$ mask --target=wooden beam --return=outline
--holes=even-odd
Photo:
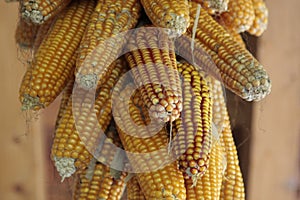
[[[300,113],[300,40],[299,34],[300,30],[299,22],[300,16],[299,10],[300,6],[300,0],[291,0],[287,2],[276,0],[268,0],[267,3],[270,12],[269,25],[268,29],[259,41],[258,56],[261,62],[265,66],[271,77],[272,81],[272,93],[263,101],[255,104],[253,113],[254,117],[252,127],[253,132],[252,141],[252,147],[250,167],[250,179],[248,191],[249,200],[264,200],[268,199],[277,200],[293,200],[300,199],[299,190],[300,136],[300,125],[299,121]]]
[[[0,68],[1,66],[0,81],[1,100],[0,109],[0,124],[1,128],[0,141],[1,150],[0,155],[1,159],[0,172],[1,181],[0,182],[0,199],[9,200],[11,199],[16,200],[45,200],[45,186],[43,153],[42,149],[43,143],[39,123],[31,116],[21,111],[21,105],[18,99],[18,89],[24,72],[26,68],[18,59],[17,50],[14,38],[14,32],[17,24],[18,8],[18,3],[12,3],[8,4],[0,0],[0,42],[1,46],[0,55]],[[32,119],[32,122],[27,121]]]

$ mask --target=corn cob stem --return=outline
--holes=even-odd
[[[136,31],[135,38],[130,39],[127,48],[132,51],[126,54],[126,58],[132,70],[135,83],[140,88],[142,97],[147,108],[151,111],[151,115],[156,118],[166,122],[169,121],[173,121],[179,117],[182,107],[182,101],[180,83],[180,79],[177,71],[176,56],[174,50],[174,43],[169,39],[167,34],[162,31],[155,28],[148,27],[144,27]]]
[[[187,36],[179,38],[176,42],[177,49],[181,55],[192,60],[190,55],[194,55],[195,63],[198,64],[206,70],[215,74],[219,74],[226,87],[242,98],[248,101],[256,100],[257,101],[263,98],[270,93],[271,87],[270,80],[263,67],[251,54],[251,53],[244,48],[231,37],[229,33],[210,16],[208,14],[205,10],[201,9],[201,14],[199,18],[198,26],[194,43],[195,45],[194,51],[192,53],[190,46],[191,41],[190,38],[193,30],[192,29],[194,22],[193,20],[196,16],[196,12],[195,3],[191,2],[191,8],[190,12],[191,16],[191,25],[188,29]],[[216,65],[217,69],[206,60],[210,59],[202,54],[203,49],[209,55]],[[203,63],[207,65],[200,65]]]
[[[79,1],[75,0],[68,7],[58,18],[55,22],[50,32],[40,46],[34,57],[32,64],[27,70],[23,78],[20,89],[20,100],[22,103],[22,109],[25,110],[33,109],[37,110],[45,107],[52,103],[56,97],[60,94],[63,89],[72,75],[75,64],[75,54],[90,15],[94,5],[94,1]]]

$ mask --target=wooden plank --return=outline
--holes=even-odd
[[[18,4],[14,3],[6,4],[3,0],[0,3],[0,42],[1,46],[0,59],[0,68],[1,66],[0,81],[1,100],[0,109],[0,123],[1,129],[0,140],[1,152],[0,150],[1,166],[0,175],[1,179],[0,184],[0,200],[44,200],[44,186],[45,180],[43,175],[44,171],[42,149],[43,144],[39,126],[37,121],[30,123],[26,122],[26,119],[34,119],[25,115],[27,114],[21,112],[21,106],[18,100],[18,88],[24,72],[25,68],[17,58],[17,50],[14,39],[14,32],[17,22]]]
[[[262,64],[264,64],[272,79],[272,93],[263,101],[255,104],[254,111],[252,146],[250,171],[249,194],[249,200],[264,200],[268,199],[277,200],[293,200],[300,199],[299,192],[299,169],[300,157],[299,153],[300,145],[300,125],[299,121],[300,111],[300,40],[299,34],[300,30],[299,22],[300,16],[299,10],[300,6],[300,0],[290,0],[289,2],[275,1],[266,1],[270,11],[270,23],[267,31],[259,41],[258,55]]]

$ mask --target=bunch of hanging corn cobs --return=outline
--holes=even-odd
[[[28,66],[20,87],[20,99],[23,110],[32,110],[37,111],[48,106],[62,93],[61,104],[57,120],[51,155],[57,170],[63,179],[71,176],[75,177],[73,199],[121,199],[122,195],[128,200],[151,199],[245,199],[244,186],[223,92],[222,85],[247,101],[258,101],[270,93],[271,83],[263,67],[247,50],[239,33],[246,31],[259,37],[267,27],[268,11],[263,0],[121,0],[19,0],[20,17],[15,36],[20,49],[31,53],[27,60]],[[119,158],[117,162],[127,159],[124,170],[116,170],[102,163],[111,163],[117,156],[116,148],[132,153]],[[118,39],[120,33],[137,27],[134,38]],[[161,121],[163,125],[153,135],[148,125],[155,121]],[[83,98],[82,102],[74,101],[72,94],[74,85],[78,86],[75,92]],[[129,71],[131,80],[118,85],[118,80]],[[85,103],[93,103],[93,113],[81,106]],[[161,152],[152,157],[138,156],[157,151]],[[117,101],[114,105],[113,91],[118,91]],[[133,173],[125,168],[129,162],[132,168]],[[115,37],[114,43],[104,43],[109,39]],[[164,31],[155,27],[166,28],[171,31]],[[91,95],[89,90],[96,90],[95,94]],[[103,130],[105,134],[99,134],[99,129]],[[126,53],[119,57],[121,51]]]

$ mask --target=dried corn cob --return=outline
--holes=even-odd
[[[74,83],[74,77],[70,80],[69,81],[67,85],[64,89],[62,93],[62,96],[59,109],[58,114],[56,119],[56,123],[55,127],[57,127],[59,125],[59,121],[62,117],[66,108],[67,108],[68,102],[71,97]]]
[[[182,173],[179,171],[177,162],[173,162],[168,153],[168,137],[165,128],[164,128],[154,135],[151,131],[146,128],[134,137],[132,134],[136,134],[136,130],[132,123],[127,123],[128,113],[125,109],[129,106],[129,115],[136,124],[140,126],[145,126],[149,121],[149,116],[142,107],[137,106],[132,102],[141,102],[141,100],[133,100],[136,98],[141,98],[139,93],[137,92],[129,102],[125,101],[121,101],[117,104],[116,113],[114,113],[114,118],[118,117],[124,120],[123,130],[117,126],[120,137],[134,171],[137,172],[143,172],[137,174],[138,179],[146,199],[185,199],[186,197]],[[120,99],[124,99],[130,94],[126,88],[120,95]]]
[[[262,0],[252,0],[253,5],[254,7],[255,17],[252,25],[248,31],[251,34],[257,36],[261,36],[263,32],[267,29],[268,21],[268,10],[264,1]]]
[[[145,197],[140,186],[138,182],[138,180],[136,176],[132,177],[127,183],[127,187],[126,185],[127,191],[127,200],[145,200]]]
[[[174,50],[174,44],[169,39],[164,31],[155,28],[147,27],[143,27],[137,31],[135,37],[130,40],[127,45],[127,48],[132,51],[126,54],[126,58],[132,71],[136,85],[140,88],[142,97],[147,108],[151,111],[151,115],[166,122],[175,120],[179,117],[182,107],[182,101],[180,83],[180,79],[177,71],[176,60],[176,56]]]
[[[174,29],[176,35],[177,34],[183,34],[186,30],[189,24],[189,10],[188,1],[186,0],[175,1],[163,0],[141,0],[141,2],[147,15],[150,19],[152,23],[156,26],[165,28]]]
[[[186,179],[185,181],[185,185],[187,193],[187,199],[192,200],[199,200],[206,199],[204,200],[213,199],[211,200],[219,199],[220,195],[221,188],[224,169],[224,161],[223,163],[224,154],[223,149],[220,143],[217,142],[213,147],[211,153],[210,164],[208,168],[206,173],[201,177],[199,177],[196,183],[191,179]]]
[[[33,46],[36,37],[37,31],[38,33],[39,26],[30,22],[27,22],[21,18],[20,18],[16,28],[15,37],[16,42],[19,46],[21,48],[31,49]]]
[[[99,87],[105,79],[108,70],[109,72],[114,67],[111,64],[119,55],[126,40],[123,38],[121,33],[135,27],[138,21],[139,15],[140,17],[141,6],[138,0],[129,0],[125,1],[121,0],[99,0],[97,5],[93,12],[79,48],[79,53],[77,58],[75,75],[77,76],[77,83],[86,88],[92,88],[97,85]],[[97,82],[97,77],[99,81]]]
[[[271,87],[270,79],[260,63],[252,56],[252,54],[236,42],[225,29],[216,22],[205,10],[201,9],[201,15],[200,15],[196,33],[194,50],[192,51],[190,47],[191,43],[191,36],[193,31],[194,19],[196,16],[196,9],[195,3],[191,2],[191,7],[190,11],[191,17],[191,25],[188,29],[188,35],[180,38],[176,42],[177,49],[183,57],[192,60],[192,56],[195,60],[196,64],[202,64],[201,67],[203,67],[211,73],[220,74],[222,81],[226,87],[247,101],[260,100],[270,93]],[[217,67],[211,66],[209,59],[213,60]],[[208,54],[210,55],[210,58],[204,55],[202,49]]]
[[[197,3],[200,3],[203,8],[207,10],[207,12],[211,15],[215,14],[218,15],[228,10],[228,4],[229,0],[191,0]]]
[[[66,7],[71,1],[72,0],[22,0],[21,3],[21,13],[23,18],[32,22],[36,24],[41,24],[50,19],[56,15]]]
[[[239,163],[236,146],[235,146],[230,124],[228,112],[227,112],[225,100],[221,84],[218,80],[211,79],[212,84],[213,102],[214,102],[213,109],[213,113],[217,113],[219,114],[214,114],[213,121],[218,125],[218,129],[220,133],[220,141],[223,148],[225,152],[226,162],[227,166],[225,172],[222,183],[222,188],[221,192],[220,199],[229,200],[234,199],[240,200],[245,199],[244,186],[243,180],[240,168]]]
[[[75,63],[75,54],[90,15],[94,5],[94,1],[78,1],[74,0],[70,5],[57,19],[46,39],[43,41],[35,55],[31,66],[27,70],[23,78],[20,89],[20,100],[22,103],[22,109],[26,110],[31,109],[37,110],[47,106],[58,96],[65,86],[72,75]]]
[[[125,180],[126,173],[123,172],[119,179],[115,179],[110,172],[110,167],[106,166],[99,162],[95,163],[95,165],[90,165],[84,172],[77,175],[75,183],[75,188],[73,194],[73,200],[82,200],[86,199],[93,200],[100,200],[104,199],[113,200],[119,200],[123,192],[125,187],[125,183],[124,178]]]
[[[222,184],[222,188],[220,198],[221,200],[226,199],[224,200],[229,200],[234,199],[241,200],[245,199],[245,195],[243,179],[239,164],[239,163],[236,146],[235,146],[231,130],[230,122],[228,116],[226,119],[225,117],[225,122],[221,137],[221,142],[225,149],[226,153],[227,162],[227,166]]]
[[[69,99],[68,104],[56,130],[54,140],[52,147],[52,154],[51,156],[54,161],[58,171],[63,178],[71,176],[75,172],[76,168],[80,170],[86,167],[92,157],[91,153],[96,153],[98,138],[101,130],[106,130],[110,122],[111,116],[111,90],[118,79],[126,70],[126,64],[121,58],[116,61],[115,67],[106,80],[106,81],[98,91],[94,107],[94,111],[88,106],[83,105],[91,105],[95,96],[89,92],[79,88],[76,89],[76,94],[73,94],[73,98]],[[96,113],[97,118],[93,117]]]
[[[203,74],[201,74],[191,65],[187,63],[178,63],[178,70],[183,78],[182,88],[183,92],[183,109],[181,113],[181,118],[174,121],[173,133],[176,137],[173,142],[173,146],[176,157],[180,156],[179,161],[180,168],[184,173],[186,179],[193,177],[194,181],[198,176],[202,176],[205,172],[208,166],[211,149],[212,141],[212,107],[210,93],[208,86]]]
[[[228,29],[232,31],[240,33],[245,31],[249,29],[253,23],[255,17],[253,4],[251,0],[230,0],[228,4],[228,11],[221,14],[220,18],[219,23],[226,27]]]

